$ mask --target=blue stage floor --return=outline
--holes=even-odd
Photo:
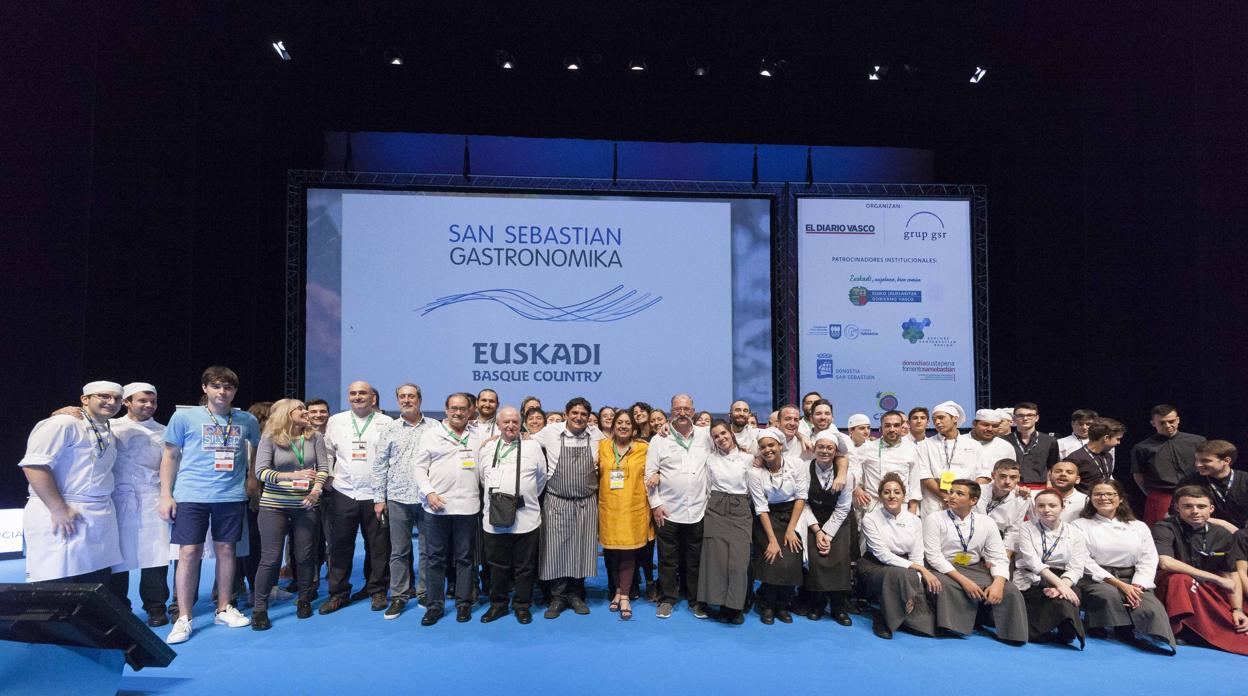
[[[203,600],[196,606],[196,629],[190,641],[174,648],[179,654],[170,668],[125,673],[121,694],[348,694],[372,687],[391,693],[631,694],[778,693],[790,689],[933,694],[1000,693],[1015,695],[1064,693],[1143,694],[1200,692],[1203,696],[1246,693],[1248,658],[1203,648],[1180,647],[1177,657],[1148,654],[1112,641],[1091,640],[1085,652],[1051,645],[1004,646],[984,634],[966,638],[928,639],[902,634],[887,642],[872,636],[869,620],[855,616],[855,626],[846,629],[826,619],[764,626],[752,614],[741,627],[696,620],[683,603],[669,620],[655,619],[653,604],[638,601],[632,622],[623,622],[606,608],[601,589],[605,573],[591,581],[591,615],[578,617],[569,611],[556,620],[544,620],[537,609],[533,624],[521,626],[510,616],[485,626],[478,622],[484,606],[476,607],[472,623],[457,624],[452,613],[433,628],[418,625],[423,609],[414,605],[398,620],[386,621],[363,601],[330,615],[297,620],[292,601],[271,606],[272,629],[264,633],[212,625],[210,604]],[[24,560],[0,561],[0,582],[21,582]],[[132,573],[132,598],[137,607],[137,573]],[[204,589],[209,586],[211,565],[205,562]],[[357,556],[355,585],[358,589],[361,557]],[[169,627],[157,629],[162,639]]]

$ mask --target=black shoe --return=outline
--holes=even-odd
[[[729,619],[728,618],[728,623],[732,625],[740,625],[744,624],[745,618],[745,611],[734,611]]]
[[[787,609],[783,609],[775,612],[775,618],[783,623],[789,624],[793,622],[793,619],[791,614]]]
[[[420,607],[424,608],[428,608],[428,601],[426,593],[421,593],[417,595],[417,602]]]
[[[386,609],[382,617],[387,620],[397,619],[404,611],[407,602],[408,601],[402,598],[395,598]]]
[[[435,624],[443,617],[444,613],[441,609],[432,608],[427,610],[421,620],[421,626],[431,626]]]
[[[147,624],[150,627],[160,627],[168,624],[169,622],[168,617],[163,606],[148,613]]]
[[[761,609],[759,612],[761,622],[766,625],[770,625],[774,624],[775,618],[775,613],[769,609]]]
[[[805,618],[811,621],[818,621],[821,617],[821,612],[817,610],[809,610],[804,613]]]
[[[874,635],[882,639],[891,640],[893,636],[892,632],[885,623],[882,618],[877,618],[873,620],[872,629]]]
[[[659,594],[657,585],[652,582],[647,584],[646,593],[646,600],[652,602],[657,603],[659,599]]]
[[[513,611],[519,624],[528,624],[532,622],[532,614],[528,608],[518,608]]]
[[[549,619],[554,619],[559,617],[559,616],[568,606],[567,602],[561,598],[556,598],[551,600],[550,604],[543,614],[544,618]]]
[[[301,600],[297,602],[297,609],[296,614],[297,618],[302,619],[310,618],[313,613],[310,601]]]
[[[590,613],[590,611],[585,601],[578,594],[574,594],[569,598],[568,603],[575,613],[579,615],[586,615]]]
[[[840,625],[845,626],[852,626],[852,619],[844,610],[837,610],[832,615],[833,620]]]
[[[480,623],[489,623],[505,616],[510,613],[507,605],[503,604],[504,605],[492,605],[480,618]]]
[[[384,592],[371,595],[371,611],[382,611],[386,609],[388,605],[386,595]]]
[[[250,624],[253,631],[263,631],[271,629],[271,623],[267,613],[267,611],[253,611]]]
[[[471,617],[471,607],[466,605],[457,606],[456,613],[456,621],[462,623],[470,621]]]
[[[370,593],[365,589],[351,594],[349,599],[353,602],[360,601],[370,596]]]
[[[331,597],[321,604],[318,610],[318,614],[325,615],[330,614],[350,604],[350,600],[339,597]]]
[[[1109,630],[1103,627],[1087,628],[1087,635],[1092,638],[1103,639],[1109,639]]]

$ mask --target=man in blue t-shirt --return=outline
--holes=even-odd
[[[254,448],[259,444],[260,425],[249,412],[231,408],[239,383],[237,375],[228,367],[214,366],[203,371],[201,386],[206,398],[202,407],[180,409],[171,418],[165,432],[165,445],[160,474],[161,484],[160,517],[173,523],[171,541],[179,546],[179,558],[175,578],[179,615],[166,641],[171,644],[184,642],[190,637],[192,615],[207,530],[211,527],[216,557],[217,604],[214,622],[231,627],[247,626],[250,621],[229,603],[235,575],[235,543],[241,539],[247,499],[245,488],[249,464],[247,442]]]

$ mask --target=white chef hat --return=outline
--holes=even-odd
[[[1013,423],[1013,408],[1000,408],[996,410],[1001,416],[1002,420],[1007,421]]]
[[[974,419],[976,421],[981,421],[991,423],[999,423],[1003,420],[1002,415],[997,409],[980,409],[975,412]]]
[[[157,393],[157,389],[152,384],[144,382],[133,382],[125,385],[122,393],[123,399],[127,399],[137,393],[144,392],[148,392]]]
[[[847,427],[851,428],[863,425],[870,425],[870,418],[866,415],[861,413],[857,413],[850,416],[847,422]]]
[[[837,431],[833,428],[829,428],[821,431],[815,435],[814,440],[815,443],[824,440],[830,441],[839,446],[839,439]]]
[[[773,427],[770,427],[759,430],[757,440],[760,441],[764,438],[771,438],[776,440],[779,444],[783,445],[786,443],[787,439],[783,432],[778,428]]]
[[[952,401],[945,401],[932,408],[933,413],[940,412],[951,416],[956,420],[956,425],[961,426],[965,419],[965,410],[958,404]]]
[[[114,393],[119,395],[123,393],[123,389],[121,385],[112,381],[98,380],[85,384],[82,389],[82,395],[87,396],[95,394],[108,393]]]

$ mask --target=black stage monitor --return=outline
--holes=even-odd
[[[148,666],[166,667],[177,654],[101,584],[47,583],[18,584],[0,584],[0,639],[21,642],[65,645],[124,651],[126,663],[137,671]]]

